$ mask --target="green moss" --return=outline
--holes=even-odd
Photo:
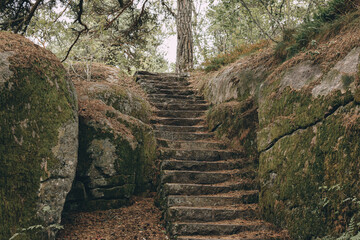
[[[90,146],[94,140],[103,140],[108,139],[115,148],[115,159],[114,166],[117,175],[107,179],[106,188],[102,189],[104,193],[104,198],[115,199],[127,199],[129,202],[129,197],[134,194],[140,193],[147,190],[156,190],[156,173],[157,167],[155,166],[156,154],[156,140],[152,129],[147,125],[135,120],[129,121],[120,117],[115,109],[110,115],[107,111],[107,117],[117,120],[120,123],[126,126],[131,133],[137,143],[135,149],[125,136],[113,129],[109,129],[102,126],[94,120],[86,120],[81,117],[79,119],[80,126],[79,131],[79,159],[76,179],[85,183],[91,181],[86,177],[93,160],[89,151]],[[72,209],[78,204],[73,202],[68,204],[67,209]],[[129,188],[117,187],[123,184],[127,184],[123,186],[132,186]],[[90,197],[87,201],[94,201]],[[91,193],[86,194],[91,196]]]
[[[357,183],[360,176],[358,171],[360,164],[357,159],[360,153],[359,146],[360,142],[359,127],[360,120],[356,119],[351,125],[348,120],[358,109],[355,104],[350,103],[345,107],[341,107],[333,114],[327,117],[324,121],[306,129],[297,131],[291,135],[280,139],[272,148],[260,154],[260,167],[259,172],[261,183],[260,203],[264,216],[269,220],[283,227],[287,227],[294,239],[310,239],[317,236],[321,236],[340,226],[345,227],[356,210],[343,201],[347,198],[359,197],[359,187]],[[329,188],[337,184],[341,186],[337,191],[325,192],[321,190],[325,185]]]
[[[117,88],[100,92],[92,95],[92,97],[97,98],[103,101],[108,105],[121,112],[141,120],[146,123],[149,123],[149,119],[151,115],[150,105],[143,99],[133,94],[128,93],[126,90],[119,87]]]
[[[235,102],[235,101],[218,105],[209,110],[207,114],[207,120],[208,126],[210,131],[214,131],[217,137],[224,139],[224,138],[228,139],[232,147],[236,149],[243,150],[247,155],[249,157],[253,159],[257,159],[257,144],[256,140],[257,118],[257,108],[253,98],[250,98],[245,101],[239,102]]]
[[[7,90],[11,81],[12,89],[1,92],[0,105],[0,127],[2,136],[0,140],[0,200],[0,239],[7,239],[20,228],[30,226],[40,222],[36,219],[36,208],[35,204],[38,200],[38,191],[41,177],[44,181],[49,175],[40,166],[43,161],[47,161],[48,171],[56,168],[59,164],[51,150],[58,142],[58,129],[67,122],[74,119],[74,100],[69,91],[69,86],[65,78],[66,74],[64,69],[49,70],[50,62],[38,63],[43,72],[36,72],[30,69],[11,68],[15,76],[4,86]]]
[[[280,79],[272,84],[264,87],[262,93],[264,99],[259,107],[259,130],[258,135],[259,147],[258,145],[259,151],[266,149],[270,143],[283,136],[292,132],[297,129],[302,129],[322,119],[330,112],[334,111],[339,107],[345,105],[355,99],[350,91],[348,91],[344,94],[339,91],[334,92],[326,96],[322,96],[314,99],[310,90],[304,89],[297,91],[287,87],[281,91],[280,88]],[[271,94],[276,92],[279,94]]]

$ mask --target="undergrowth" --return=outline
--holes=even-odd
[[[221,53],[216,56],[206,60],[202,65],[203,66],[205,71],[208,72],[215,71],[219,69],[223,66],[227,65],[234,62],[240,58],[241,57],[255,52],[259,50],[267,47],[271,44],[269,40],[262,40],[254,44],[246,44],[240,45],[236,47],[232,51],[225,53]]]
[[[344,26],[359,15],[348,16],[347,14],[354,12],[360,7],[360,0],[331,0],[325,7],[319,8],[311,20],[305,20],[304,23],[295,29],[288,29],[283,32],[283,40],[276,45],[275,52],[275,56],[279,59],[283,61],[292,57],[296,54],[310,46],[313,47],[317,44],[316,38],[321,35],[326,36],[329,38],[339,33],[343,26]]]

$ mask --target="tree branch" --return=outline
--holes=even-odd
[[[243,0],[240,0],[240,2],[247,11],[249,14],[249,15],[253,21],[254,21],[257,26],[261,31],[264,34],[272,41],[276,43],[278,43],[278,41],[274,40],[261,26],[260,24],[254,16],[253,16],[251,11]]]
[[[110,21],[105,25],[104,29],[106,30],[113,24],[115,20],[119,18],[127,8],[128,8],[133,4],[133,0],[132,0],[126,5],[125,5],[123,9],[119,12],[117,16],[116,16]]]
[[[161,3],[172,16],[173,16],[176,20],[177,16],[173,11],[166,3],[164,0],[161,0]]]
[[[31,8],[31,9],[28,16],[27,16],[17,28],[14,32],[17,33],[19,32],[24,24],[26,24],[25,28],[22,34],[24,34],[25,33],[28,26],[36,10],[39,5],[43,0],[37,0]]]

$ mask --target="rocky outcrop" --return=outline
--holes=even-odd
[[[331,229],[344,230],[357,208],[356,204],[346,199],[358,199],[359,187],[357,183],[360,176],[358,171],[359,167],[360,122],[359,113],[360,107],[358,102],[360,66],[360,47],[353,46],[342,53],[342,58],[329,64],[328,70],[323,68],[320,62],[315,63],[310,60],[303,61],[289,68],[266,82],[261,89],[261,97],[259,103],[259,118],[258,147],[260,154],[261,203],[265,216],[270,220],[280,225],[288,227],[294,237],[303,239],[321,235],[326,233]]]
[[[130,203],[130,197],[135,194],[147,190],[154,189],[156,178],[156,142],[152,128],[147,123],[150,117],[150,107],[142,90],[138,88],[133,80],[127,77],[121,77],[118,69],[95,63],[92,67],[92,75],[90,79],[82,75],[81,65],[77,65],[72,68],[76,72],[70,72],[79,96],[79,113],[80,123],[79,146],[79,163],[73,188],[68,197],[66,205],[66,210],[91,210],[116,208]]]
[[[273,53],[268,50],[246,57],[216,73],[204,77],[202,82],[197,75],[193,81],[208,101],[214,104],[207,114],[208,127],[218,138],[227,139],[228,143],[236,149],[242,149],[259,157],[260,207],[265,218],[281,227],[287,228],[294,239],[306,239],[344,232],[351,222],[358,222],[360,209],[358,202],[360,189],[357,183],[359,179],[359,110],[360,92],[359,88],[360,68],[360,39],[359,20],[357,16],[349,26],[339,29],[339,33],[325,39],[320,38],[319,42],[282,63],[276,61]],[[250,71],[250,76],[260,76],[246,79]]]
[[[68,80],[65,69],[53,54],[46,50],[35,45],[24,37],[0,31],[0,129],[1,133],[0,144],[0,239],[7,239],[16,233],[20,234],[14,239],[52,239],[56,231],[56,227],[60,222],[66,196],[70,190],[74,176],[77,162],[78,130],[77,103],[76,96],[72,83]]]

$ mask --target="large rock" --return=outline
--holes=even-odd
[[[0,31],[0,129],[1,133],[0,144],[0,239],[7,239],[17,232],[21,233],[20,229],[38,225],[35,231],[26,231],[14,239],[32,239],[53,238],[56,231],[56,224],[60,223],[61,215],[67,194],[70,190],[73,180],[77,163],[78,135],[77,101],[72,83],[67,79],[66,71],[56,57],[48,51],[35,45],[24,37]],[[44,237],[34,232],[48,232]]]
[[[148,124],[150,115],[150,106],[146,100],[142,91],[131,78],[120,77],[117,69],[102,65],[96,64],[93,69],[92,78],[73,78],[79,97],[79,113],[80,123],[79,146],[79,160],[76,177],[72,190],[68,197],[66,206],[66,210],[90,210],[116,208],[130,203],[130,196],[149,190],[154,190],[156,178],[156,142],[153,130]],[[79,70],[81,66],[73,68]]]
[[[259,116],[258,149],[260,153],[260,177],[261,185],[260,204],[266,218],[271,221],[288,228],[292,236],[296,239],[308,239],[335,231],[342,232],[359,208],[356,202],[360,197],[359,173],[360,163],[360,108],[359,103],[360,47],[352,47],[342,52],[342,56],[331,64],[331,59],[315,62],[310,59],[302,61],[282,70],[264,83],[261,89],[259,103]],[[323,68],[324,64],[331,67]]]

